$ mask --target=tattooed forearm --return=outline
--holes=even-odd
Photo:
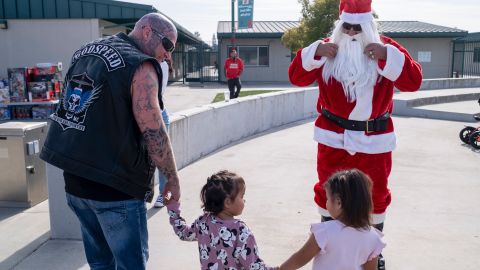
[[[158,80],[155,69],[151,63],[144,63],[135,73],[132,85],[132,103],[134,116],[141,131],[147,147],[149,154],[159,171],[163,173],[169,181],[171,185],[178,185],[178,177],[172,149],[161,114],[158,98]]]
[[[152,158],[157,166],[160,172],[168,179],[176,179],[176,166],[174,162],[171,162],[174,160],[169,139],[164,127],[159,129],[152,129],[148,128],[143,132],[143,136],[148,149],[149,154]]]

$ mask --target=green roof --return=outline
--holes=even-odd
[[[153,12],[161,13],[152,6],[140,4],[110,0],[0,0],[0,19],[94,19],[103,19],[132,29],[136,21],[146,14]],[[178,41],[186,43],[201,43],[202,41],[182,26],[172,20],[176,27],[179,33]]]
[[[480,32],[475,32],[477,33],[470,33],[466,36],[462,38],[455,39],[455,42],[480,42]]]
[[[449,37],[453,38],[458,37],[464,37],[468,32],[464,30],[437,25],[423,22],[415,21],[378,21],[379,29],[384,35],[395,38],[403,38],[426,37]]]
[[[280,38],[284,32],[291,28],[297,27],[301,24],[297,21],[253,21],[253,28],[245,29],[236,29],[236,37],[239,38]],[[227,38],[231,37],[231,21],[219,21],[217,28],[217,36],[220,38]],[[239,22],[235,22],[236,26]]]
[[[401,37],[408,38],[412,38],[417,37],[421,38],[428,37],[464,37],[468,32],[464,30],[442,26],[416,21],[378,21],[380,31],[385,35],[390,37],[397,38]],[[280,38],[286,30],[300,26],[300,21],[253,21],[253,28],[236,30],[236,38]],[[220,38],[231,38],[231,21],[219,21],[217,28],[217,36]]]
[[[126,20],[137,19],[150,12],[156,12],[157,10],[151,6],[110,0],[0,0],[0,19],[50,19],[73,18],[95,18],[119,20]]]

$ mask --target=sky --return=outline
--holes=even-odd
[[[379,20],[410,21],[420,21],[465,30],[471,32],[480,32],[480,19],[478,19],[480,8],[480,0],[461,0],[457,1],[447,0],[372,0],[372,7],[379,16]],[[127,2],[138,3],[151,5],[193,33],[197,31],[201,34],[201,38],[209,44],[212,39],[212,35],[216,33],[218,21],[231,21],[231,0],[121,0]],[[259,21],[277,20],[281,21],[300,20],[301,16],[301,6],[297,0],[255,0],[253,19]]]

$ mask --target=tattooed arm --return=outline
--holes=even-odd
[[[165,187],[164,196],[170,191],[174,200],[179,200],[180,196],[180,192],[179,179],[177,174],[177,170],[171,145],[162,117],[158,98],[159,84],[157,75],[155,69],[151,63],[145,61],[137,70],[134,76],[132,84],[132,103],[134,116],[139,127],[143,135],[150,156],[161,173],[166,177],[168,181]]]

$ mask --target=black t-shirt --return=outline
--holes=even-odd
[[[134,197],[106,185],[100,184],[96,182],[74,175],[64,171],[65,187],[65,191],[70,194],[80,198],[98,201],[108,202],[109,201],[117,201],[133,199]]]

